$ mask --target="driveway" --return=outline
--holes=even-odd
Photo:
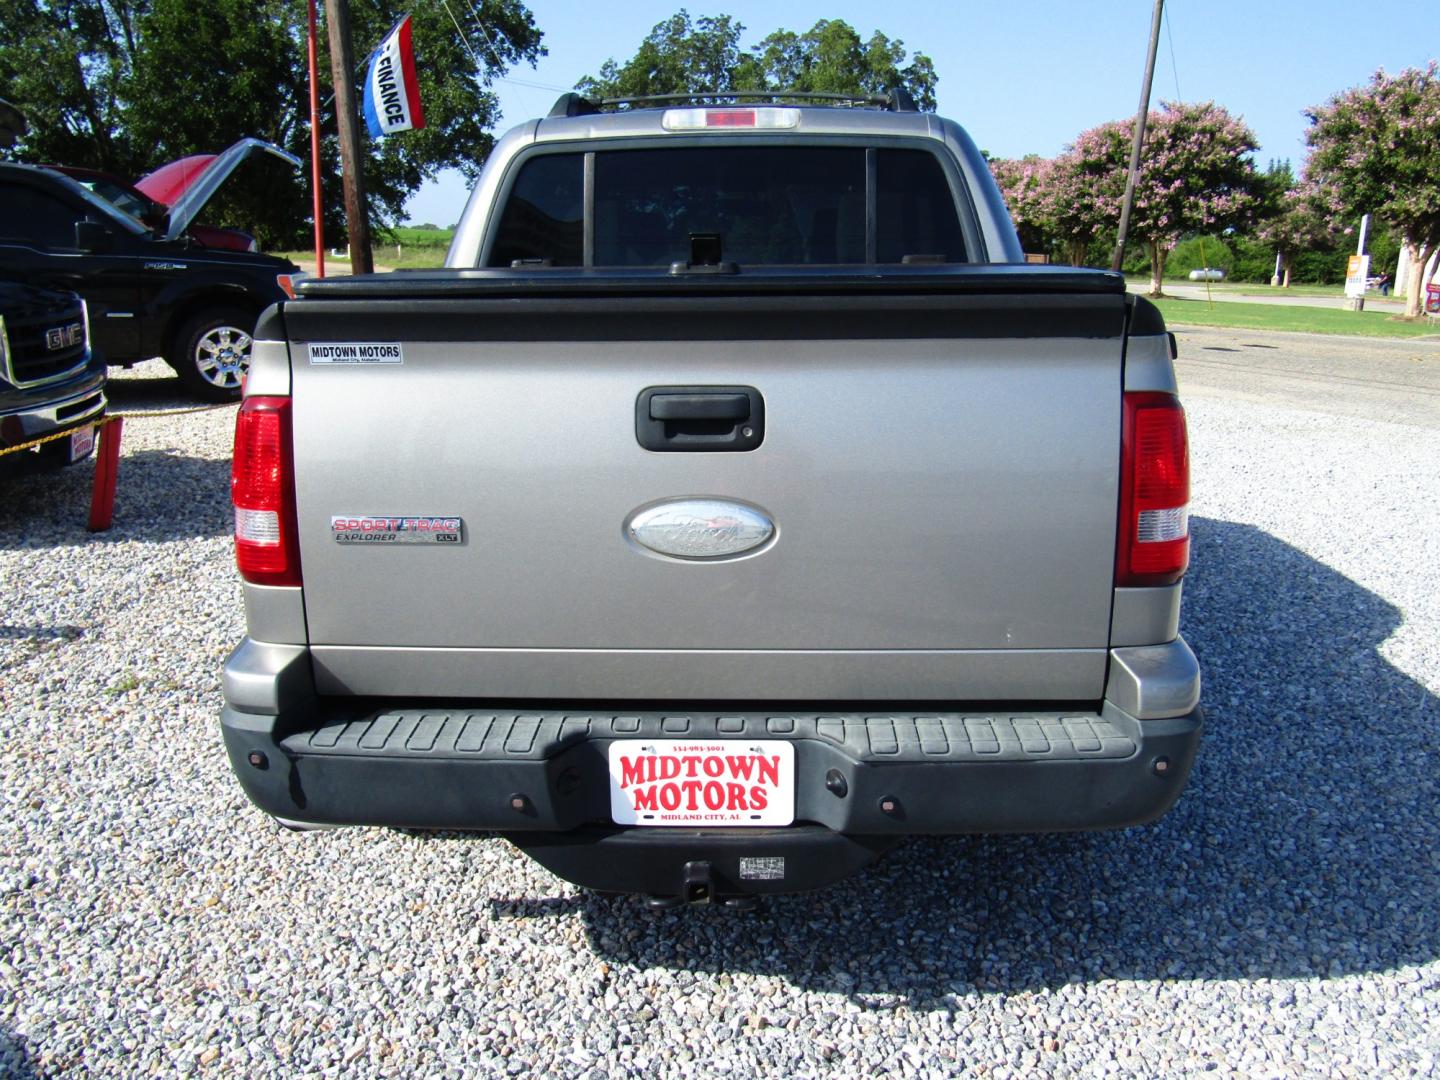
[[[1205,669],[1206,736],[1188,789],[1172,813],[1152,825],[1113,833],[915,840],[860,877],[818,894],[779,898],[751,917],[705,908],[652,916],[632,900],[585,893],[551,877],[498,838],[362,829],[291,835],[249,806],[228,770],[217,730],[220,661],[243,631],[227,497],[233,408],[159,415],[187,404],[159,361],[116,377],[111,400],[127,420],[114,531],[86,533],[90,465],[48,477],[0,478],[0,801],[0,1074],[8,1075],[737,1077],[1434,1075],[1440,1047],[1440,603],[1435,586],[1440,557],[1440,389],[1435,346],[1215,330],[1179,333],[1193,460],[1193,559],[1181,625]]]

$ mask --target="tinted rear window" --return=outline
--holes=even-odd
[[[865,258],[865,164],[863,148],[797,148],[735,147],[719,151],[704,148],[597,153],[595,191],[595,261],[597,265],[652,266],[690,259],[692,234],[719,234],[722,259],[748,265],[864,262]]]
[[[550,259],[555,266],[581,266],[583,257],[583,157],[578,154],[554,154],[532,158],[522,169],[509,195],[490,262],[491,266],[509,266],[515,260]]]
[[[858,264],[867,262],[866,148],[862,147],[729,146],[723,149],[696,147],[595,152],[594,264],[600,266],[663,266],[690,258],[694,236],[719,236],[721,258],[744,265]],[[899,262],[907,256],[936,256],[946,261],[966,261],[967,254],[952,192],[941,162],[927,150],[875,150],[874,251],[878,262]],[[584,241],[584,155],[577,152],[534,156],[522,166],[508,198],[488,265],[509,266],[513,260],[548,260],[555,266],[582,266]]]
[[[877,262],[901,262],[905,256],[938,256],[946,262],[965,261],[966,253],[953,195],[942,168],[933,154],[924,151],[884,149],[877,154]]]

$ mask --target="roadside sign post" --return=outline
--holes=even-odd
[[[1357,254],[1349,257],[1345,282],[1345,295],[1347,299],[1347,305],[1351,310],[1360,311],[1364,309],[1364,297],[1369,270],[1370,256]]]
[[[1427,315],[1434,316],[1440,315],[1440,285],[1434,284],[1426,284],[1425,310]]]
[[[1345,294],[1347,298],[1347,306],[1350,310],[1364,311],[1364,297],[1367,285],[1370,259],[1365,253],[1365,245],[1370,217],[1369,213],[1362,215],[1356,254],[1348,258],[1345,286]]]

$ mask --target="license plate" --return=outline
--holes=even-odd
[[[795,770],[793,744],[782,740],[620,740],[610,743],[608,755],[611,813],[616,824],[647,826],[726,827],[790,825],[794,819]]]
[[[95,437],[93,426],[87,426],[75,430],[71,433],[69,446],[71,462],[77,462],[90,454],[93,450]]]

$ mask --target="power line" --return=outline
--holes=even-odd
[[[1164,22],[1172,65],[1172,72],[1175,82],[1177,103],[1183,100],[1178,79],[1178,66],[1175,59],[1172,30],[1172,10],[1164,13]]]
[[[497,69],[503,71],[506,65],[499,55],[492,37],[483,22],[473,0],[467,0],[475,24],[484,36],[491,53],[496,62]]]
[[[567,89],[528,81],[510,78],[500,74],[507,66],[501,57],[490,34],[472,0],[466,0],[475,24],[485,38],[489,50],[497,65],[497,73],[491,76],[492,80],[518,86],[564,93]],[[462,44],[471,57],[475,65],[478,78],[483,70],[483,65],[476,51],[470,44],[468,36],[455,16],[447,0],[440,0],[456,30]]]
[[[456,29],[462,45],[470,55],[476,66],[477,76],[483,70],[483,66],[478,55],[470,44],[467,36],[452,11],[447,0],[441,0],[442,5]]]

